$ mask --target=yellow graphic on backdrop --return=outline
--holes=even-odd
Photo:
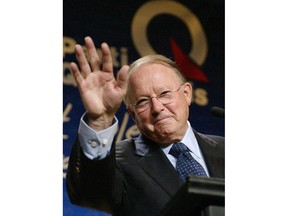
[[[173,1],[149,1],[141,6],[136,13],[133,19],[131,31],[134,44],[137,50],[142,57],[148,54],[156,54],[156,52],[151,45],[147,37],[147,31],[149,24],[153,18],[159,15],[164,14],[168,14],[174,16],[182,21],[186,26],[190,34],[193,46],[188,56],[195,61],[198,65],[202,65],[205,61],[208,53],[208,48],[206,36],[203,28],[200,21],[195,14],[179,2]]]

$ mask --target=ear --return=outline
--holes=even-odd
[[[190,105],[192,102],[192,98],[193,90],[192,86],[189,82],[185,82],[187,83],[184,83],[184,94],[186,98],[187,103]]]

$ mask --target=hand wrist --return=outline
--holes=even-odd
[[[104,115],[97,117],[98,118],[93,117],[87,113],[87,116],[86,121],[89,127],[93,128],[94,130],[99,131],[103,130],[111,126],[113,122],[114,116],[115,115],[110,116]]]

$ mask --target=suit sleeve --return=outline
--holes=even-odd
[[[86,157],[83,152],[80,146],[78,138],[77,138],[72,148],[69,161],[68,169],[66,177],[66,185],[68,193],[71,203],[84,207],[96,209],[110,213],[113,211],[114,206],[113,201],[115,194],[115,178],[116,174],[115,151],[115,143],[113,144],[112,149],[110,155],[105,158],[101,160],[91,160]],[[121,181],[117,181],[118,188]]]

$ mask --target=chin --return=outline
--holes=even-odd
[[[158,139],[164,141],[166,143],[170,143],[176,141],[174,140],[179,140],[179,136],[177,135],[177,131],[173,130],[161,130],[163,131],[158,131],[156,132],[157,136]]]
[[[174,122],[171,122],[167,123],[164,124],[160,123],[154,125],[154,132],[161,134],[163,134],[163,136],[169,136],[169,135],[177,133],[177,132],[179,128],[175,125],[179,125],[178,124]]]
[[[179,137],[166,135],[165,136],[161,136],[157,137],[157,140],[156,141],[161,144],[169,144],[177,142],[181,140]]]

